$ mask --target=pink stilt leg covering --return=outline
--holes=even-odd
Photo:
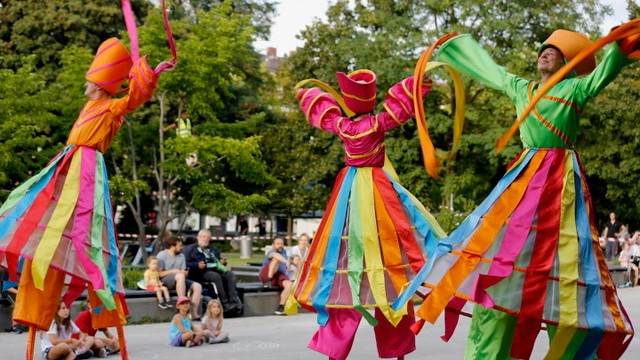
[[[409,306],[409,313],[403,317],[399,324],[395,327],[389,322],[381,311],[377,307],[375,310],[375,317],[378,321],[378,325],[374,327],[374,331],[379,355],[380,358],[402,358],[416,349],[415,340],[415,334],[411,331],[410,327],[414,322],[413,306]]]
[[[347,358],[352,347],[357,329],[362,317],[356,309],[328,309],[329,317],[327,324],[319,328],[312,338],[308,345],[309,348],[336,360],[343,360]]]

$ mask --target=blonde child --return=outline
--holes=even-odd
[[[295,254],[290,256],[290,265],[288,275],[290,279],[290,280],[294,281],[297,277],[299,272],[300,264],[301,257],[298,255],[296,255]]]
[[[619,255],[619,261],[621,266],[626,268],[628,273],[628,282],[620,287],[624,287],[635,286],[638,280],[638,266],[633,262],[632,255],[633,255],[630,250],[630,243],[626,242],[622,244],[622,249]],[[635,271],[635,277],[632,283],[631,279],[631,271]]]
[[[93,338],[83,334],[70,317],[70,311],[64,303],[60,301],[53,321],[50,328],[42,339],[41,344],[41,348],[44,359],[56,360],[61,359],[67,360],[80,359],[87,359],[93,357],[93,353],[90,349],[93,345]],[[75,339],[71,338],[71,334],[79,334],[79,338]]]
[[[202,319],[201,325],[201,329],[205,337],[205,341],[207,341],[211,344],[229,342],[228,332],[222,331],[223,317],[222,303],[218,299],[213,299],[208,303],[206,311]]]
[[[168,288],[164,285],[160,279],[160,272],[158,266],[158,258],[155,256],[150,256],[147,260],[147,264],[148,268],[144,274],[144,282],[146,287],[148,291],[156,291],[158,302],[158,306],[163,309],[172,307],[170,302],[171,298],[170,297]]]
[[[191,320],[188,313],[190,308],[191,302],[189,298],[181,295],[178,299],[176,304],[177,312],[171,321],[169,330],[170,332],[169,337],[170,345],[179,347],[181,346],[188,347],[200,345],[204,335],[202,331],[197,328],[194,332]]]

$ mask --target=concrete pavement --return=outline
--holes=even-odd
[[[125,326],[131,360],[170,359],[180,359],[185,358],[197,360],[217,358],[229,360],[239,360],[302,359],[306,360],[325,359],[327,358],[305,347],[316,328],[315,314],[305,313],[293,316],[260,316],[225,319],[225,329],[230,332],[230,343],[207,345],[191,348],[176,348],[168,345],[168,323]],[[405,359],[451,360],[463,358],[464,351],[470,319],[462,317],[455,334],[448,344],[440,340],[443,329],[441,321],[434,326],[427,324],[417,338],[417,350]],[[368,360],[377,358],[372,328],[362,321],[349,359]],[[8,333],[0,333],[0,359],[23,359],[27,337],[26,334],[16,335]],[[620,296],[634,324],[640,327],[640,287],[619,289]],[[539,336],[531,359],[542,359],[548,345],[546,334],[542,332]],[[640,352],[640,339],[636,336],[622,359],[636,358]],[[37,346],[37,359],[41,359],[38,340]],[[120,357],[111,356],[112,359]]]

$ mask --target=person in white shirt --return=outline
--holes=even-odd
[[[49,329],[42,338],[41,343],[41,348],[44,359],[56,360],[61,359],[67,360],[92,358],[94,354],[90,349],[93,345],[94,338],[82,333],[75,323],[70,319],[70,310],[63,301],[59,301],[58,308],[53,321]],[[73,334],[79,334],[79,339],[75,339],[70,336]]]
[[[295,280],[298,274],[300,268],[305,258],[309,251],[309,242],[310,239],[307,233],[302,233],[298,238],[298,244],[290,248],[287,252],[288,256],[290,260],[290,268],[289,275],[291,280]]]

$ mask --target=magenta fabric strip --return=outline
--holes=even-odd
[[[173,64],[177,62],[178,57],[175,42],[173,37],[169,20],[166,8],[165,0],[161,0],[161,5],[165,30],[167,37],[167,39],[172,56],[172,58],[169,62]],[[169,65],[165,64],[160,65],[153,71],[157,74],[159,74],[167,69]]]
[[[547,179],[549,170],[555,158],[555,152],[550,152],[546,154],[540,166],[531,179],[523,197],[518,205],[512,214],[498,252],[493,258],[493,261],[486,275],[483,274],[479,275],[474,285],[473,296],[473,301],[487,308],[492,308],[494,304],[486,289],[507,277],[513,272],[515,261],[522,249],[529,235],[541,194]]]
[[[91,221],[93,212],[94,188],[95,184],[96,152],[83,147],[81,155],[80,190],[75,211],[75,216],[73,221],[72,240],[76,254],[89,279],[96,290],[104,289],[104,280],[100,268],[92,262],[88,255],[88,249],[90,252],[90,239]]]
[[[135,21],[135,17],[132,10],[131,5],[129,0],[122,0],[122,10],[126,26],[130,40],[131,46],[131,58],[134,62],[138,60],[139,56],[139,50],[137,29]]]

